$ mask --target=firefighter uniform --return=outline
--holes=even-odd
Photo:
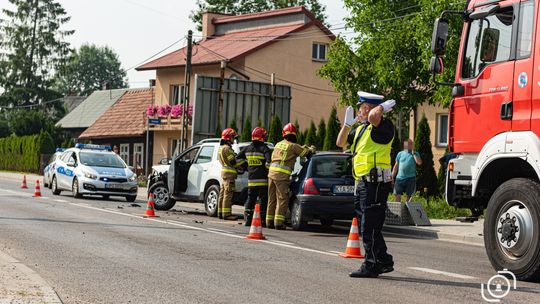
[[[313,146],[311,148],[299,145],[286,139],[284,139],[275,146],[274,149],[268,175],[268,205],[266,217],[266,222],[268,227],[274,227],[277,229],[284,229],[285,217],[288,206],[289,196],[290,174],[291,176],[297,156],[304,157],[315,152]]]
[[[248,198],[245,204],[245,225],[250,227],[255,205],[259,197],[261,211],[260,215],[262,219],[266,219],[266,214],[268,194],[268,167],[271,161],[271,156],[272,152],[264,142],[253,139],[252,143],[241,150],[237,157],[239,159],[247,159],[248,167]]]
[[[235,153],[231,145],[232,140],[237,136],[235,131],[229,128],[223,131],[222,136],[222,141],[218,153],[219,162],[222,166],[221,172],[222,184],[220,188],[220,192],[218,204],[218,217],[229,220],[237,220],[236,216],[232,216],[232,201],[235,188],[235,182],[237,175],[237,168],[243,165],[244,161],[237,161]]]
[[[347,141],[351,146],[351,151],[353,155],[353,175],[356,181],[355,192],[355,210],[360,223],[360,229],[363,240],[366,258],[360,269],[350,274],[354,277],[375,277],[382,273],[393,271],[393,257],[387,253],[387,248],[382,233],[382,229],[386,214],[388,196],[392,189],[391,182],[392,178],[391,171],[391,147],[394,136],[394,126],[390,120],[383,118],[377,128],[365,121],[360,124],[357,128],[350,131]],[[373,104],[380,104],[383,96],[378,99],[366,101]]]

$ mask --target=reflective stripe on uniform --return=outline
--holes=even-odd
[[[285,221],[285,216],[283,215],[275,215],[275,220],[280,221]]]
[[[264,153],[258,152],[247,152],[245,153],[246,157],[262,157],[263,160],[264,158]]]
[[[266,220],[269,221],[273,221],[274,219],[274,215],[271,215],[267,214],[266,216]]]
[[[269,169],[271,171],[275,171],[284,173],[290,175],[292,174],[292,170],[287,166],[278,164],[276,163],[271,163]]]
[[[236,169],[232,168],[233,167],[223,166],[221,171],[224,172],[233,173],[237,173]]]
[[[222,208],[222,213],[229,213],[233,210],[231,208]]]
[[[264,181],[258,181],[260,182],[252,181],[248,181],[248,187],[264,186],[268,186],[268,181],[266,180]]]

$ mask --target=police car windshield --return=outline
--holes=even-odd
[[[119,156],[115,154],[104,153],[80,152],[80,161],[83,165],[90,166],[98,167],[121,168],[125,168],[124,164]]]

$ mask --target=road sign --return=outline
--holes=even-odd
[[[158,125],[161,124],[161,119],[159,118],[149,118],[148,121],[149,125],[150,124]]]

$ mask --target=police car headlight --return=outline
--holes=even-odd
[[[132,182],[136,180],[137,177],[134,173],[129,179],[130,182]]]
[[[97,176],[96,175],[91,173],[87,171],[82,171],[82,172],[86,178],[92,179],[96,180],[94,179],[97,179]]]

